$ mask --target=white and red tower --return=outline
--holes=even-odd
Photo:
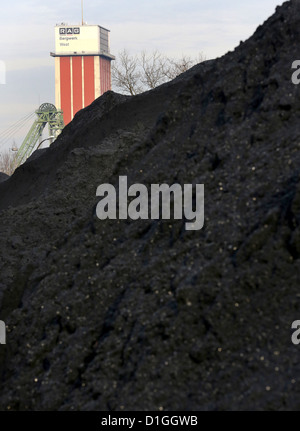
[[[63,111],[64,122],[66,126],[78,111],[92,103],[95,99],[111,89],[111,61],[116,58],[110,54],[109,37],[109,30],[97,25],[86,25],[74,26],[63,24],[55,26],[55,53],[50,53],[51,56],[55,57],[55,100],[56,108]]]

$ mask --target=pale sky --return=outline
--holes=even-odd
[[[209,59],[218,57],[233,49],[253,34],[257,27],[275,12],[275,8],[284,2],[279,0],[148,0],[84,0],[84,21],[90,24],[100,25],[110,30],[111,53],[117,56],[118,52],[125,48],[134,54],[144,50],[150,52],[156,49],[169,56],[179,57],[184,54],[196,57],[201,52]],[[54,27],[56,23],[81,24],[81,0],[52,0],[47,2],[39,0],[1,0],[0,27],[0,151],[11,147],[14,139],[19,146],[31,126],[32,121],[27,124],[23,130],[16,132],[9,142],[3,143],[3,132],[10,126],[34,111],[44,102],[55,103],[54,84],[54,59],[48,54],[54,50]],[[5,77],[5,84],[3,84],[4,65],[6,70]]]

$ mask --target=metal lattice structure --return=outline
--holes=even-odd
[[[56,109],[55,105],[48,103],[43,103],[36,112],[37,117],[30,129],[18,151],[16,155],[15,164],[16,168],[26,161],[26,160],[33,152],[33,151],[39,147],[38,142],[42,135],[43,131],[47,124],[49,129],[49,137],[53,136],[52,140],[56,138],[63,129],[64,125],[63,115],[62,111]]]

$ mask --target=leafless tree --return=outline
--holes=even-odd
[[[141,75],[140,79],[144,87],[149,88],[147,89],[152,89],[156,87],[166,81],[167,77],[163,71],[166,63],[166,58],[161,55],[158,51],[154,51],[154,52],[148,56],[144,50],[140,55],[139,61],[141,70]]]
[[[112,80],[114,85],[118,88],[132,95],[139,94],[142,90],[139,85],[141,77],[139,67],[139,62],[137,57],[129,55],[128,51],[124,50],[119,53],[117,63],[113,64],[112,71]]]
[[[144,51],[139,55],[131,55],[125,48],[118,56],[116,61],[112,67],[112,81],[117,90],[131,95],[135,95],[147,90],[152,89],[166,82],[175,78],[182,73],[186,71],[194,65],[205,60],[204,56],[201,54],[195,59],[184,55],[178,59],[168,57],[157,51],[148,54]]]
[[[167,58],[163,69],[166,76],[169,80],[175,79],[176,77],[190,69],[190,68],[195,65],[205,60],[204,59],[201,55],[201,54],[196,58],[198,59],[194,59],[188,56],[182,55],[182,57],[178,59],[175,59]]]
[[[0,172],[4,173],[8,175],[12,175],[15,169],[15,160],[16,154],[11,151],[4,151],[4,152],[0,154]]]

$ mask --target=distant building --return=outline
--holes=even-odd
[[[61,24],[55,26],[55,53],[50,53],[51,56],[55,57],[55,100],[56,108],[63,111],[64,121],[66,126],[78,111],[92,103],[95,99],[111,89],[111,61],[116,58],[110,54],[109,37],[109,30],[97,25],[73,25]]]

